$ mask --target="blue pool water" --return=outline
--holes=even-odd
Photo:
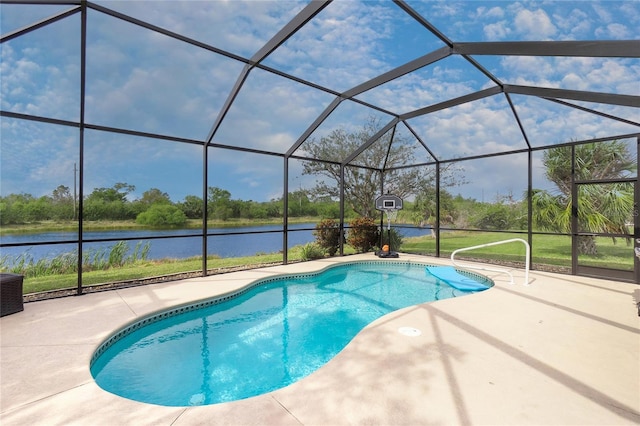
[[[388,313],[411,305],[474,293],[457,290],[426,272],[425,265],[397,262],[377,261],[343,264],[318,273],[274,278],[259,283],[238,295],[169,311],[140,321],[113,336],[100,346],[93,359],[91,371],[98,385],[108,391],[129,399],[166,406],[206,405],[242,399],[282,388],[305,377],[325,364],[347,345],[367,324]],[[478,276],[477,280],[491,287],[491,281]]]

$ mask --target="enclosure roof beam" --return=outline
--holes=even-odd
[[[216,118],[216,119],[206,139],[207,143],[210,143],[215,135],[239,93],[247,78],[251,69],[250,65],[245,65],[239,75]]]
[[[344,166],[348,164],[352,161],[359,155],[371,146],[375,142],[396,125],[400,121],[399,118],[395,117],[386,125],[368,140],[357,149],[344,159],[340,166]]]
[[[249,63],[249,60],[240,56],[215,47],[197,40],[187,37],[183,35],[132,17],[97,4],[87,1],[87,6],[92,9],[113,17],[164,35],[191,45],[196,46],[232,59],[245,63]]]
[[[78,6],[62,12],[25,27],[21,28],[1,36],[0,37],[0,44],[10,40],[58,21],[81,11],[81,7]]]
[[[338,106],[342,100],[349,99],[359,94],[400,77],[451,55],[451,49],[446,46],[407,63],[344,92],[334,99],[331,104],[327,107],[317,119],[311,124],[286,153],[287,157],[291,156],[302,144]]]
[[[453,49],[454,42],[447,37],[421,15],[402,0],[394,0],[394,2],[410,16],[437,37],[449,47]],[[461,56],[496,84],[498,85],[502,85],[501,81],[498,79],[475,60],[466,54],[461,54]],[[459,54],[459,52],[452,52]]]
[[[509,105],[511,111],[514,117],[522,135],[526,144],[528,148],[531,148],[531,144],[527,133],[523,125],[519,115],[508,93],[504,93],[505,97]]]
[[[450,47],[453,47],[453,42],[428,21],[420,14],[412,8],[403,0],[394,0],[394,4],[395,3],[410,16],[446,44]]]
[[[400,120],[406,120],[448,108],[477,100],[500,93],[504,90],[499,86],[494,87],[476,92],[456,98],[436,104],[401,115]]]
[[[248,64],[243,68],[216,119],[207,137],[207,142],[210,144],[243,86],[249,74],[254,67],[268,55],[281,45],[297,31],[329,4],[333,0],[313,0],[260,49],[254,54]]]
[[[471,42],[453,43],[453,52],[464,55],[532,56],[552,56],[575,57],[619,57],[636,58],[640,57],[640,40],[597,40],[595,41],[522,41],[500,42]]]
[[[409,124],[409,123],[405,121],[401,121],[405,126],[413,135],[419,143],[428,153],[437,163],[438,158],[435,154],[427,145],[417,133]]]
[[[260,49],[251,57],[251,62],[255,64],[260,62],[280,46],[308,22],[333,1],[334,0],[313,0],[305,7]]]
[[[394,69],[380,75],[345,92],[341,96],[344,98],[350,98],[364,92],[388,82],[445,58],[452,54],[452,49],[446,46],[445,46],[421,57],[406,63]]]
[[[595,92],[560,89],[513,85],[505,85],[503,90],[507,93],[536,96],[544,98],[556,98],[565,99],[624,106],[640,108],[640,96]]]
[[[624,123],[640,127],[640,122],[630,120],[620,117],[615,116],[578,105],[568,102],[559,99],[547,98],[547,100],[563,105],[596,115],[609,119],[618,121]]]
[[[315,120],[303,133],[293,145],[288,150],[285,155],[286,157],[290,157],[304,142],[324,121],[337,107],[341,103],[343,99],[339,97],[336,97]]]

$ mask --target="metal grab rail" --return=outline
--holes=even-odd
[[[510,239],[496,242],[488,243],[470,247],[454,250],[451,255],[451,260],[454,266],[463,267],[456,263],[454,257],[456,253],[475,249],[518,241],[523,243],[526,249],[525,270],[525,280],[524,285],[529,286],[530,253],[530,247],[527,241],[519,238]],[[514,284],[513,276],[509,270],[500,268],[493,268],[477,266],[471,266],[467,265],[466,268],[490,271],[509,274],[510,278],[510,284]]]

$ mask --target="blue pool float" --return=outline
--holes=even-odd
[[[490,286],[479,282],[470,277],[467,276],[460,273],[452,266],[428,266],[426,268],[427,272],[451,286],[462,291],[479,291],[488,289]]]

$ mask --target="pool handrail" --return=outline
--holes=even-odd
[[[525,280],[524,285],[529,286],[530,253],[530,247],[528,242],[519,238],[514,238],[512,239],[505,240],[489,243],[487,243],[470,247],[462,248],[453,251],[451,255],[451,261],[454,266],[462,267],[470,269],[474,269],[490,271],[509,274],[510,280],[510,284],[514,284],[514,279],[512,274],[509,270],[501,268],[493,268],[481,266],[467,265],[463,266],[456,263],[454,257],[459,252],[471,250],[496,245],[520,241],[524,244],[526,249],[525,260]]]

